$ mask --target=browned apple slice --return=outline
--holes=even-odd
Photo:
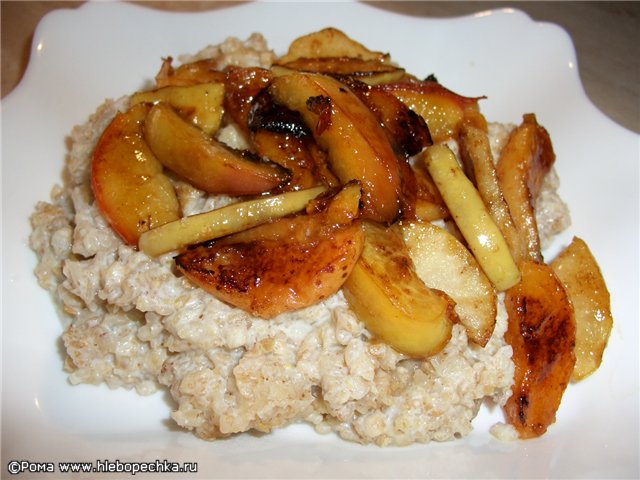
[[[169,86],[147,91],[136,92],[131,98],[131,104],[142,103],[156,103],[162,101],[168,103],[184,117],[202,130],[208,135],[213,135],[220,127],[224,111],[223,102],[225,89],[223,83],[205,83],[191,86]]]
[[[515,285],[520,280],[520,274],[509,248],[501,232],[489,214],[478,192],[462,170],[453,152],[446,145],[435,145],[428,148],[421,158],[439,190],[456,224],[470,249],[486,274],[499,291],[503,291]]]
[[[610,295],[599,267],[588,246],[582,239],[575,237],[569,246],[564,250],[552,261],[550,265],[565,288],[574,308],[576,323],[576,341],[575,348],[576,362],[571,381],[580,381],[588,376],[598,369],[602,360],[603,353],[607,345],[613,324],[610,303]]]
[[[555,420],[556,413],[573,371],[575,362],[574,350],[576,329],[572,305],[562,285],[549,266],[525,259],[519,266],[522,273],[522,281],[506,292],[505,303],[509,318],[505,339],[513,349],[513,361],[515,365],[514,383],[511,396],[503,408],[508,423],[514,426],[521,439],[541,436]]]
[[[433,143],[428,127],[424,119],[408,107],[393,94],[379,87],[372,87],[354,79],[346,79],[345,82],[353,92],[374,114],[388,134],[391,142],[397,152],[404,156],[409,157],[414,155]]]
[[[323,186],[310,189],[284,193],[279,195],[260,196],[254,199],[230,204],[219,208],[195,215],[188,216],[152,229],[140,235],[139,242],[139,250],[150,256],[156,256],[175,250],[242,231],[286,216],[304,210],[309,202],[326,190]]]
[[[477,114],[478,110],[478,100],[485,97],[465,97],[457,94],[447,89],[437,82],[433,81],[407,81],[380,85],[379,88],[392,93],[410,108],[425,119],[434,142],[439,143],[458,136],[460,127],[465,118],[482,123],[484,120],[482,116]]]
[[[281,166],[290,172],[291,176],[287,184],[283,186],[283,190],[293,190],[301,188],[308,188],[319,183],[322,177],[312,150],[315,144],[308,130],[299,114],[275,103],[267,90],[262,90],[252,97],[251,108],[244,119],[238,120],[248,122],[249,137],[255,152],[260,158],[264,158]],[[238,90],[248,90],[244,88]]]
[[[444,229],[430,223],[402,221],[402,231],[404,240],[418,275],[428,287],[443,291],[455,301],[455,310],[466,329],[470,340],[484,347],[493,333],[496,318],[497,306],[495,289],[480,267],[470,251],[451,234]]]
[[[157,158],[163,165],[188,181],[197,188],[212,193],[224,193],[234,195],[244,195],[259,194],[273,189],[287,179],[288,175],[277,165],[248,159],[206,135],[201,130],[182,119],[170,106],[161,102],[153,106],[148,115],[144,127],[144,137]]]
[[[487,133],[483,130],[471,125],[463,124],[461,128],[459,145],[461,158],[467,175],[475,185],[491,216],[503,235],[513,256],[519,243],[518,236],[514,226],[510,211],[498,182],[494,159],[491,150]]]
[[[454,302],[445,294],[436,290],[429,289],[417,274],[400,230],[396,225],[387,228],[372,222],[364,222],[365,241],[362,254],[346,282],[343,291],[350,306],[369,331],[381,340],[403,353],[413,357],[426,357],[437,353],[447,344],[451,335],[452,324],[458,320],[454,310]]]
[[[303,58],[346,57],[370,60],[385,61],[389,56],[379,52],[375,52],[368,49],[358,42],[350,38],[343,31],[330,27],[296,38],[290,45],[287,54],[280,58],[279,61],[284,63]]]
[[[410,167],[413,169],[416,188],[416,198],[415,215],[416,219],[424,221],[433,221],[448,218],[450,214],[438,189],[422,162],[417,162]]]
[[[279,64],[279,66],[293,70],[311,73],[318,73],[331,75],[338,78],[344,76],[353,77],[369,85],[373,85],[401,80],[405,75],[404,69],[388,63],[384,63],[377,60],[364,60],[359,58],[349,57],[333,57],[311,58],[306,57]]]
[[[363,189],[363,217],[377,221],[390,223],[398,216],[400,207],[401,177],[397,160],[387,136],[374,115],[346,86],[329,77],[316,74],[293,73],[276,77],[269,88],[275,101],[300,113],[319,145],[328,151],[330,165],[332,170],[343,183],[353,180],[361,181]]]
[[[104,217],[125,242],[131,245],[137,245],[140,234],[150,229],[177,219],[180,213],[179,205],[172,184],[163,173],[162,166],[155,157],[143,139],[142,126],[151,106],[144,104],[132,106],[126,113],[118,113],[101,136],[93,152],[91,170],[91,182],[97,205]]]
[[[259,130],[252,135],[252,142],[257,154],[262,158],[266,158],[288,170],[291,174],[290,178],[283,190],[296,190],[309,188],[319,183],[314,174],[315,167],[315,163],[310,153],[303,140],[292,135]]]
[[[281,313],[305,307],[321,301],[339,290],[350,273],[362,250],[363,236],[358,217],[359,211],[360,185],[350,183],[331,200],[316,202],[309,214],[286,218],[195,247],[176,257],[176,265],[191,281],[219,299],[260,317],[271,318]]]
[[[397,165],[401,180],[400,203],[401,216],[405,219],[423,218],[428,208],[430,215],[436,213],[431,204],[427,206],[420,189],[421,183],[408,159],[433,143],[425,120],[410,109],[392,94],[375,87],[372,87],[352,78],[347,78],[343,81],[351,90],[376,117],[383,128],[396,154]]]
[[[218,70],[218,62],[216,58],[200,60],[184,64],[175,69],[172,65],[173,58],[167,57],[163,62],[160,70],[156,76],[156,84],[158,88],[169,86],[185,86],[215,82],[224,82],[225,76],[224,72]]]
[[[510,212],[517,237],[517,251],[513,252],[514,258],[518,261],[528,258],[541,263],[542,257],[539,234],[533,207],[533,202],[539,191],[542,181],[555,161],[555,156],[548,132],[537,123],[535,115],[529,114],[523,116],[523,122],[511,134],[502,151],[496,167],[497,179]]]
[[[273,76],[270,70],[259,68],[228,67],[225,72],[225,98],[224,103],[226,112],[243,131],[247,135],[249,135],[249,118],[253,105],[261,91],[267,87],[271,81]]]

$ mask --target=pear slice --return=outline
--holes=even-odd
[[[100,211],[112,227],[127,244],[136,245],[141,234],[150,229],[179,218],[180,208],[174,189],[168,178],[164,175],[162,166],[144,141],[142,127],[150,108],[149,104],[137,104],[124,113],[118,113],[102,134],[93,152],[91,167],[91,182],[97,205]]]
[[[454,303],[446,294],[428,288],[417,274],[399,228],[394,226],[388,228],[372,222],[363,222],[363,229],[365,236],[364,248],[360,257],[344,286],[343,292],[350,306],[371,333],[400,352],[418,358],[426,357],[437,353],[449,342],[453,323],[458,320],[454,310]]]

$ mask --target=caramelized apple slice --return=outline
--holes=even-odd
[[[244,195],[259,194],[273,189],[287,179],[287,173],[274,164],[249,160],[238,153],[209,137],[196,127],[183,120],[169,105],[161,102],[153,106],[147,117],[144,128],[144,137],[157,158],[163,165],[188,181],[197,188],[212,193],[224,193],[234,195]]]
[[[254,103],[261,92],[268,86],[272,79],[272,75],[271,71],[267,69],[257,68],[230,67],[225,70],[226,75],[225,80],[225,96],[224,103],[226,112],[231,118],[248,137],[249,134],[249,120]]]
[[[285,216],[303,210],[310,201],[325,191],[323,186],[310,189],[264,197],[232,204],[207,212],[182,218],[150,230],[141,235],[139,241],[139,249],[150,256],[156,256],[191,245],[218,238],[250,228]]]
[[[151,103],[165,102],[169,104],[182,116],[198,127],[208,135],[213,135],[220,127],[224,111],[223,107],[224,93],[225,89],[223,83],[208,83],[189,86],[170,86],[153,90],[138,92],[131,97],[131,104],[146,102]]]
[[[426,150],[422,158],[430,174],[438,188],[456,224],[481,267],[489,278],[499,291],[507,290],[520,280],[520,273],[503,236],[488,212],[478,192],[459,166],[456,157],[450,149],[443,145],[434,145]]]
[[[347,78],[346,83],[354,94],[370,109],[382,126],[396,154],[396,159],[401,181],[401,189],[399,194],[401,215],[403,219],[413,219],[418,218],[418,213],[425,215],[425,203],[420,191],[421,183],[408,159],[433,143],[424,119],[411,110],[393,95],[388,92],[367,85],[351,78]]]
[[[461,128],[460,141],[460,154],[467,175],[477,187],[479,193],[491,216],[503,235],[513,255],[516,255],[519,242],[518,236],[509,209],[499,185],[494,161],[490,146],[488,137],[486,132],[474,126],[463,124]]]
[[[427,124],[422,117],[417,114],[391,93],[378,87],[372,87],[354,79],[346,79],[345,82],[353,92],[374,114],[385,129],[395,150],[403,156],[408,157],[415,155],[433,143]]]
[[[467,331],[468,336],[474,343],[485,346],[492,334],[496,322],[497,302],[495,289],[467,248],[452,235],[445,230],[429,223],[415,222],[402,222],[403,237],[418,275],[428,287],[443,291],[455,301],[455,311]]]
[[[427,222],[448,218],[450,214],[438,189],[430,175],[425,169],[423,162],[413,163],[411,167],[414,173],[416,192],[416,196],[415,215],[416,219]]]
[[[281,63],[289,62],[303,58],[346,57],[368,60],[385,61],[389,56],[379,52],[371,51],[358,42],[350,38],[343,32],[337,29],[329,27],[297,38],[290,45],[287,54],[277,60]]]
[[[546,130],[538,124],[533,114],[528,114],[523,117],[523,123],[513,131],[502,151],[496,167],[497,179],[510,212],[517,235],[517,251],[513,254],[517,262],[526,258],[541,262],[542,258],[539,235],[533,207],[533,202],[539,191],[542,181],[555,161],[555,157],[550,138]]]
[[[275,78],[269,88],[275,101],[300,113],[319,145],[328,151],[330,165],[332,170],[343,183],[353,180],[361,181],[363,189],[363,217],[377,221],[390,223],[399,215],[399,194],[402,188],[398,163],[386,134],[373,114],[346,86],[329,77],[316,74],[293,73]]]
[[[465,97],[457,94],[447,89],[435,81],[408,81],[380,85],[380,88],[392,93],[410,108],[425,119],[434,142],[439,143],[457,137],[464,118],[471,119],[477,123],[484,124],[484,118],[478,114],[478,100],[484,97]]]
[[[508,327],[505,337],[506,342],[512,346],[515,369],[512,395],[503,408],[508,423],[514,426],[521,438],[530,438],[542,435],[555,420],[555,415],[574,368],[575,323],[572,306],[562,285],[549,266],[525,259],[519,266],[522,273],[522,281],[506,292],[505,304],[508,314]]]
[[[574,308],[576,327],[576,339],[575,348],[576,362],[572,376],[572,381],[580,381],[598,369],[611,332],[613,322],[610,305],[610,296],[598,264],[586,244],[582,239],[575,237],[569,246],[564,250],[551,262],[550,266],[562,283]]]
[[[358,216],[360,192],[360,186],[351,184],[347,186],[330,201],[317,203],[316,208],[323,207],[306,215],[287,218],[195,247],[176,257],[176,265],[191,281],[219,299],[260,317],[271,318],[281,313],[298,309],[317,303],[338,291],[350,273],[362,250],[363,237]]]
[[[92,188],[100,211],[114,229],[127,244],[136,245],[140,234],[150,229],[179,218],[179,205],[172,184],[162,172],[162,166],[155,157],[143,139],[142,126],[151,106],[144,104],[132,106],[126,113],[118,113],[99,139],[92,156],[91,175]]]
[[[173,69],[171,57],[167,57],[163,62],[160,70],[155,78],[157,87],[160,88],[168,86],[185,86],[216,82],[224,82],[225,78],[224,72],[218,70],[218,60],[214,58],[200,60],[185,64]]]
[[[454,309],[454,303],[445,293],[429,289],[419,277],[416,272],[400,230],[397,226],[386,228],[372,222],[364,222],[363,227],[365,234],[364,250],[346,282],[343,291],[350,306],[369,331],[381,340],[403,353],[413,357],[427,357],[440,351],[450,340],[452,325],[457,319]]]
[[[291,176],[284,189],[287,190],[293,190],[311,188],[319,183],[314,174],[315,163],[303,140],[292,135],[278,133],[261,130],[252,134],[252,142],[257,154],[262,158],[266,158],[275,163],[281,166],[290,172]]]
[[[283,63],[278,63],[278,66],[293,70],[310,73],[318,73],[330,75],[339,78],[343,76],[353,77],[364,83],[371,85],[396,81],[402,79],[405,75],[404,69],[398,67],[387,63],[383,63],[378,60],[364,60],[359,58],[349,57],[333,57],[311,58],[306,57]]]

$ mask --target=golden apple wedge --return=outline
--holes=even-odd
[[[506,290],[516,284],[520,279],[520,273],[507,244],[502,234],[489,214],[478,192],[460,167],[454,154],[448,147],[441,145],[435,145],[428,148],[422,158],[428,171],[436,184],[455,222],[478,262],[491,281],[499,291]]]
[[[417,162],[411,165],[413,172],[413,176],[415,180],[416,194],[415,215],[416,219],[424,221],[432,221],[446,218],[450,216],[449,212],[436,185],[423,164],[423,162]]]
[[[451,297],[455,303],[455,310],[471,341],[484,347],[493,333],[497,312],[497,297],[494,287],[468,249],[451,234],[444,229],[430,223],[422,222],[406,222],[401,223],[404,240],[418,275],[429,288],[441,290]]]
[[[283,63],[305,58],[346,57],[355,58],[370,61],[377,61],[381,62],[388,58],[388,56],[380,52],[371,51],[360,43],[352,39],[342,31],[331,27],[329,27],[297,38],[291,42],[287,53],[277,61]]]
[[[348,185],[330,200],[324,199],[315,203],[308,213],[280,219],[215,241],[205,243],[188,250],[176,257],[176,264],[188,279],[217,298],[259,317],[269,318],[314,304],[337,292],[349,275],[362,250],[363,236],[358,218],[360,193],[360,185]]]
[[[175,68],[172,65],[173,60],[171,56],[164,59],[160,69],[155,78],[157,87],[160,88],[168,86],[186,86],[209,83],[225,82],[225,73],[219,69],[219,63],[217,58],[207,58],[183,64]]]
[[[158,159],[164,166],[189,182],[195,187],[210,193],[237,195],[261,194],[275,188],[288,178],[288,174],[277,165],[248,159],[217,141],[183,119],[167,104],[161,102],[154,105],[147,116],[144,126],[144,138]]]
[[[461,157],[466,174],[476,186],[491,216],[503,235],[513,255],[517,253],[519,238],[512,220],[510,211],[498,182],[494,159],[491,150],[487,132],[471,125],[462,124],[459,143]]]
[[[223,105],[225,90],[223,83],[208,83],[189,86],[169,86],[153,90],[136,92],[131,98],[131,104],[167,102],[182,116],[198,127],[209,136],[213,135],[220,127],[224,111]]]
[[[364,247],[360,257],[344,286],[343,292],[351,308],[371,333],[400,352],[413,357],[422,358],[438,353],[449,341],[453,323],[458,320],[454,310],[454,303],[446,294],[428,288],[415,271],[414,266],[403,240],[401,230],[396,225],[388,228],[372,222],[363,222],[363,229],[365,236]]]
[[[526,259],[519,264],[523,280],[506,292],[505,305],[508,315],[508,326],[504,339],[512,348],[515,367],[512,394],[503,408],[508,423],[514,426],[521,438],[533,438],[542,435],[555,420],[556,413],[573,371],[575,363],[574,349],[576,329],[572,305],[562,285],[548,265]]]
[[[269,84],[273,77],[271,70],[255,67],[240,67],[230,66],[225,69],[225,87],[224,104],[225,112],[229,117],[243,132],[246,136],[250,136],[249,119],[253,114],[252,112],[259,97],[262,98],[261,93]]]
[[[325,187],[317,187],[309,189],[269,196],[232,204],[207,212],[178,219],[146,232],[140,236],[139,243],[140,250],[150,256],[156,256],[209,240],[215,239],[269,222],[304,209],[310,201],[325,191]]]
[[[548,132],[537,123],[536,117],[532,114],[523,115],[523,122],[512,131],[507,142],[503,148],[496,166],[496,172],[499,185],[509,209],[517,237],[517,250],[514,254],[514,258],[518,261],[528,258],[539,262],[543,260],[538,229],[533,204],[543,180],[555,161],[555,156]]]
[[[316,74],[292,73],[275,77],[269,89],[275,101],[300,114],[320,146],[328,151],[329,161],[332,170],[343,183],[353,180],[361,181],[363,190],[363,217],[385,223],[391,223],[399,214],[399,193],[402,188],[398,163],[390,143],[383,129],[371,111],[344,85],[331,77]]]
[[[364,60],[359,58],[342,56],[344,57],[331,57],[311,58],[307,57],[301,58],[284,63],[278,63],[279,68],[280,67],[303,72],[327,74],[337,78],[348,77],[355,78],[368,85],[373,85],[401,80],[405,75],[405,70],[392,64],[380,62],[379,60]]]
[[[574,308],[576,327],[576,337],[575,350],[576,362],[572,376],[572,381],[579,381],[593,373],[600,365],[604,351],[607,345],[613,324],[610,303],[610,295],[599,267],[588,246],[582,239],[575,237],[566,249],[565,249],[549,264],[562,283]]]
[[[142,126],[151,106],[144,104],[137,104],[124,113],[118,113],[106,129],[97,143],[92,156],[91,171],[91,183],[98,208],[112,227],[127,244],[137,245],[139,236],[145,231],[179,218],[180,208],[174,189],[168,178],[164,175],[162,166],[144,141]]]
[[[486,128],[486,122],[479,112],[478,102],[482,97],[464,97],[447,89],[435,81],[404,81],[379,85],[379,88],[391,93],[397,97],[411,109],[424,118],[435,143],[440,143],[449,139],[458,137],[460,127],[465,120],[472,121],[480,127]]]
[[[433,144],[430,132],[424,119],[408,107],[393,94],[379,87],[371,87],[359,80],[348,78],[342,80],[361,101],[372,111],[387,133],[394,149],[402,157],[410,157],[418,153],[428,146]]]
[[[283,188],[286,190],[293,190],[310,188],[320,183],[314,172],[315,168],[315,164],[314,160],[305,144],[304,140],[291,135],[263,130],[258,130],[252,134],[251,139],[252,144],[257,154],[262,158],[267,158],[271,161],[281,166],[290,172],[291,176],[288,182]]]

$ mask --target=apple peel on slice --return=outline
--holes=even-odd
[[[152,90],[136,92],[131,98],[131,104],[144,103],[157,103],[161,101],[169,104],[181,114],[208,135],[213,135],[220,128],[224,111],[223,105],[225,93],[225,87],[223,83],[207,83],[198,85],[182,86],[168,86]]]
[[[202,242],[245,230],[304,209],[311,200],[326,191],[326,187],[321,186],[308,189],[284,193],[236,203],[200,214],[184,217],[164,225],[160,228],[149,230],[139,237],[139,250],[150,256],[156,256]]]
[[[318,144],[328,152],[328,159],[331,169],[343,184],[353,180],[361,181],[362,186],[363,218],[386,223],[390,223],[395,220],[400,212],[399,194],[401,189],[401,177],[397,159],[383,128],[373,113],[347,86],[328,76],[295,72],[276,76],[268,89],[276,102],[292,110],[299,112]]]
[[[142,126],[150,108],[149,104],[138,104],[123,113],[118,113],[102,134],[93,152],[91,167],[91,182],[97,206],[117,234],[129,245],[136,245],[141,233],[158,226],[179,218],[180,208],[173,186],[168,178],[163,172],[163,168],[143,139]]]
[[[496,166],[496,172],[498,183],[510,212],[516,237],[511,243],[518,249],[513,254],[517,262],[528,258],[539,262],[543,261],[539,232],[534,209],[534,201],[538,195],[543,180],[555,162],[555,155],[549,134],[537,121],[534,114],[524,114],[522,123],[513,130],[502,150]]]
[[[493,333],[497,311],[497,297],[493,285],[482,270],[473,256],[465,246],[446,230],[430,223],[429,222],[402,222],[403,237],[418,275],[428,287],[443,291],[455,301],[455,310],[464,326],[471,341],[484,347]]]

